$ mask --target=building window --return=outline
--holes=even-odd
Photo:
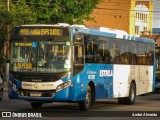
[[[139,20],[139,12],[138,15],[137,19]]]
[[[138,12],[136,12],[136,18],[138,21]]]
[[[146,13],[145,20],[146,24],[148,21],[148,15]]]
[[[135,34],[137,34],[138,36],[139,32],[139,26],[135,26]]]
[[[147,31],[147,27],[144,27],[144,31]]]
[[[142,14],[142,20],[144,23],[144,14]]]
[[[142,13],[140,13],[140,20],[142,20]]]

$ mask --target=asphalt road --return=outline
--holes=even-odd
[[[17,117],[14,119],[22,119],[21,117],[22,115],[27,116],[26,119],[46,119],[44,120],[51,119],[57,119],[55,120],[63,119],[67,120],[68,119],[73,119],[75,120],[83,118],[83,120],[91,119],[94,120],[106,119],[107,116],[107,120],[115,120],[113,119],[122,120],[128,120],[128,118],[134,120],[138,118],[146,120],[159,120],[160,118],[160,94],[151,94],[144,96],[140,96],[136,97],[136,101],[134,105],[119,105],[117,99],[109,99],[97,100],[94,106],[91,106],[90,111],[88,112],[80,111],[77,103],[64,103],[60,102],[48,103],[43,105],[42,109],[37,110],[33,110],[31,107],[29,102],[20,100],[12,100],[8,99],[7,91],[6,93],[5,91],[3,101],[0,102],[0,117],[2,114],[2,112],[10,112],[13,114],[12,118],[13,120],[13,117]],[[32,118],[32,113],[37,113],[38,118]],[[28,113],[31,113],[30,118],[28,118]],[[145,116],[143,115],[147,115],[149,114],[153,117]],[[2,117],[4,118],[0,118],[1,119],[11,119],[11,118],[6,118]],[[15,116],[20,115],[20,118]]]

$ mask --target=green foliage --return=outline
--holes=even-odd
[[[27,3],[30,7],[34,13],[36,15],[37,19],[36,23],[43,23],[47,24],[52,23],[50,24],[57,23],[64,23],[75,24],[73,23],[79,24],[83,24],[83,21],[86,20],[95,20],[89,16],[93,11],[94,8],[96,8],[96,5],[102,0],[39,0],[39,2],[36,1],[38,0],[27,0]]]
[[[2,52],[3,52],[5,41],[6,43],[7,30],[10,34],[12,28],[15,26],[23,24],[35,23],[36,21],[36,19],[32,13],[31,10],[28,5],[27,5],[22,1],[24,0],[20,0],[24,3],[19,4],[10,2],[10,10],[11,11],[7,12],[7,7],[6,2],[0,2],[0,47],[1,45],[0,50],[0,66],[5,63],[5,60]],[[7,29],[8,27],[8,31]]]
[[[95,20],[89,16],[93,11],[93,9],[97,7],[95,6],[102,0],[16,0],[10,1],[9,12],[7,12],[7,2],[3,0],[1,1],[0,2],[0,46],[3,46],[6,41],[7,29],[7,25],[9,29],[9,33],[13,27],[18,25],[25,24],[43,23],[44,24],[64,23],[75,24],[83,24],[84,19],[85,20]],[[4,47],[0,47],[1,52],[3,48]],[[3,63],[0,59],[0,64]],[[0,57],[1,60],[3,58],[1,57]]]
[[[0,55],[0,67],[4,67],[3,66],[6,62],[6,61],[5,57],[1,54]]]

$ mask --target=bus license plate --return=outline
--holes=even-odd
[[[41,97],[43,95],[41,93],[37,92],[32,92],[31,91],[30,96],[35,97]]]

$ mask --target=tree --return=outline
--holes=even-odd
[[[23,1],[21,4],[17,3],[14,3],[10,2],[10,10],[11,11],[7,12],[7,7],[6,2],[4,2],[0,1],[0,17],[1,15],[0,20],[0,47],[1,45],[0,49],[1,53],[0,51],[0,66],[5,63],[5,59],[4,59],[5,57],[3,55],[4,45],[6,42],[7,31],[10,32],[11,32],[11,29],[15,26],[23,24],[35,23],[36,21],[36,19],[32,13],[32,12],[28,5],[25,5],[27,4],[22,0],[20,1]],[[7,30],[7,26],[9,26],[9,31]]]
[[[73,23],[79,24],[83,24],[84,19],[85,20],[95,20],[89,16],[92,12],[95,7],[96,9],[96,5],[102,0],[38,0],[40,1],[34,0],[18,0],[10,1],[10,10],[11,11],[7,12],[7,5],[6,1],[0,0],[0,45],[3,46],[6,41],[7,30],[5,26],[9,26],[9,33],[13,27],[18,25],[25,24],[43,23],[45,24],[64,23],[75,24]],[[2,52],[3,47],[1,47],[0,49]]]
[[[34,13],[36,15],[37,19],[36,23],[45,23],[47,24],[52,23],[50,24],[57,23],[64,23],[75,24],[73,23],[79,24],[83,24],[83,21],[86,20],[95,20],[89,16],[93,11],[94,8],[96,8],[96,5],[102,0],[39,0],[39,2],[36,1],[38,0],[26,0],[28,4]]]

